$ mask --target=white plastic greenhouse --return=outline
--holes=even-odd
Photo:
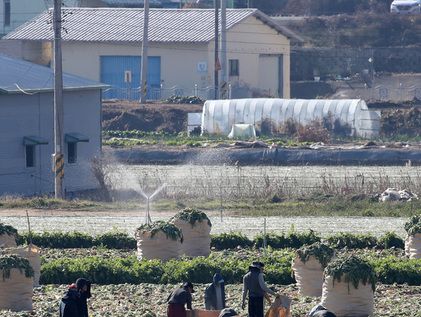
[[[380,128],[380,115],[378,111],[369,110],[365,102],[357,99],[331,100],[316,99],[314,100],[292,99],[274,99],[262,98],[260,99],[213,100],[206,101],[203,108],[202,117],[202,131],[211,134],[219,134],[228,135],[235,124],[253,124],[257,132],[261,132],[262,122],[269,122],[272,127],[272,131],[280,131],[283,124],[289,119],[291,119],[300,124],[305,125],[314,120],[320,120],[324,118],[328,118],[339,121],[342,125],[346,125],[350,128],[352,136],[368,138],[378,135]]]

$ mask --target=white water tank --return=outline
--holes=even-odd
[[[380,130],[380,112],[369,110],[364,100],[357,99],[331,100],[316,99],[312,100],[296,99],[284,99],[261,98],[255,99],[215,100],[209,100],[205,102],[202,114],[202,133],[228,135],[231,129],[234,124],[253,124],[257,132],[261,132],[262,122],[269,122],[275,131],[280,131],[282,126],[290,119],[300,124],[305,125],[314,120],[321,120],[329,117],[333,120],[339,120],[342,125],[347,125],[350,129],[350,135],[365,138],[370,138],[378,135]]]

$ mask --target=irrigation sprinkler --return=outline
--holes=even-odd
[[[152,222],[150,215],[150,202],[158,193],[162,191],[162,189],[167,185],[164,183],[152,193],[153,194],[148,195],[144,192],[142,188],[140,188],[139,192],[146,200],[145,222],[149,226]]]

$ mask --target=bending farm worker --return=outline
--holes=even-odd
[[[187,309],[192,310],[192,298],[191,294],[194,293],[193,284],[190,282],[185,282],[181,287],[174,290],[169,296],[167,300],[168,304],[167,311],[167,317],[186,317],[186,311],[185,304],[187,307]]]
[[[68,289],[66,293],[60,301],[59,314],[60,317],[88,317],[87,299],[91,297],[91,291],[90,293],[91,283],[89,280],[82,278],[78,278],[74,284],[69,285]]]
[[[320,304],[318,304],[312,308],[308,315],[310,317],[336,317],[336,315],[328,310]]]
[[[269,294],[274,296],[278,295],[268,288],[264,281],[263,271],[264,265],[262,262],[253,262],[249,267],[249,271],[243,278],[243,287],[242,308],[245,309],[245,301],[248,293],[248,317],[263,317],[264,313],[263,296],[270,302]]]
[[[221,274],[215,273],[213,277],[213,282],[205,288],[205,310],[221,310],[225,308],[225,293],[224,280]]]

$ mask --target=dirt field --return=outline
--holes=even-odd
[[[112,101],[103,102],[103,109],[102,113],[103,117],[102,126],[104,130],[131,130],[154,131],[161,131],[171,133],[177,133],[181,131],[185,131],[187,123],[187,113],[192,112],[202,112],[202,105],[192,104],[150,104],[142,105],[138,102],[120,101],[110,102]]]

